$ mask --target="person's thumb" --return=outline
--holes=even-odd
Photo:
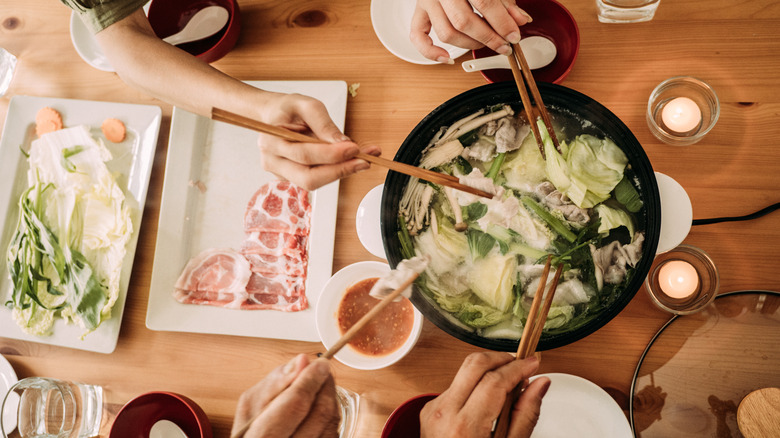
[[[541,377],[536,379],[527,386],[513,408],[510,429],[508,436],[512,438],[526,438],[530,437],[538,421],[541,409],[542,399],[549,388],[551,381],[545,377]]]

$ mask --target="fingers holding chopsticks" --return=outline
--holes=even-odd
[[[306,433],[310,436],[337,436],[339,416],[334,380],[327,360],[319,359],[309,362],[305,355],[299,355],[289,363],[272,371],[267,377],[241,395],[237,408],[231,437],[243,436],[247,438],[273,436],[293,436],[297,433]]]
[[[367,161],[354,157],[361,151],[356,144],[350,141],[330,144],[320,143],[294,143],[261,133],[258,142],[262,155],[262,168],[307,190],[314,190],[329,183],[367,169],[371,166]],[[381,155],[381,150],[375,146],[363,148],[362,152],[376,156]]]
[[[506,399],[512,390],[534,374],[538,368],[538,360],[534,357],[523,360],[516,360],[510,355],[498,352],[485,352],[469,355],[458,372],[449,389],[427,404],[421,413],[422,436],[489,437],[494,421],[498,416]],[[520,431],[528,429],[529,421],[537,417],[541,400],[540,392],[538,388],[542,384],[532,384],[534,391],[527,397],[519,399],[513,418],[522,423],[515,428]],[[523,412],[516,411],[523,408]]]
[[[433,29],[441,42],[468,49],[475,49],[486,46],[499,53],[508,55],[512,52],[508,43],[519,42],[521,37],[518,27],[530,22],[531,18],[527,13],[517,6],[514,0],[482,0],[478,1],[454,0],[418,0],[412,20],[411,26],[410,39],[418,51],[427,58],[444,63],[453,63],[446,50],[435,45],[429,35]]]
[[[299,133],[307,133],[303,138],[310,141],[293,141],[281,138],[277,135],[259,134],[258,143],[262,156],[262,165],[264,169],[299,186],[308,190],[313,190],[331,182],[369,168],[370,164],[364,160],[355,158],[362,149],[341,132],[330,117],[324,104],[317,99],[296,94],[285,94],[269,93],[269,99],[274,100],[275,105],[266,105],[267,110],[262,113],[262,121],[267,124],[280,127]],[[377,156],[382,153],[378,146],[367,146],[361,151],[367,154]]]

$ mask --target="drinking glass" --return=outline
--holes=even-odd
[[[360,396],[356,393],[340,386],[336,386],[336,393],[341,416],[341,421],[339,427],[339,434],[340,438],[350,438],[356,435],[358,424],[358,418],[360,402]]]
[[[16,382],[6,394],[0,409],[0,429],[5,437],[10,437],[15,429],[20,438],[89,438],[99,435],[103,413],[103,387],[50,378],[30,377]]]
[[[599,21],[603,23],[630,23],[651,21],[660,3],[660,0],[596,0]]]
[[[7,91],[10,86],[10,83],[13,77],[17,61],[16,57],[0,46],[0,96],[3,96]]]

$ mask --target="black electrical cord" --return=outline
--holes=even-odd
[[[706,219],[695,219],[692,221],[692,225],[704,225],[725,222],[742,221],[755,219],[761,217],[774,211],[780,209],[780,202],[778,202],[753,213],[743,216],[714,218]]]

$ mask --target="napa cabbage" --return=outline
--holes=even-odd
[[[594,136],[585,134],[577,136],[569,143],[561,142],[562,154],[556,150],[548,133],[541,124],[541,134],[543,139],[546,158],[545,168],[547,176],[557,189],[570,198],[573,203],[582,208],[591,208],[609,198],[611,192],[622,179],[625,167],[629,163],[625,153],[613,142],[608,138],[601,139]]]
[[[122,265],[133,227],[128,200],[104,162],[113,158],[105,146],[95,141],[85,125],[48,133],[32,143],[29,154],[28,189],[20,199],[20,219],[7,254],[14,289],[10,303],[14,319],[26,332],[39,336],[50,334],[57,316],[73,321],[90,332],[111,316],[111,310],[118,297]]]

